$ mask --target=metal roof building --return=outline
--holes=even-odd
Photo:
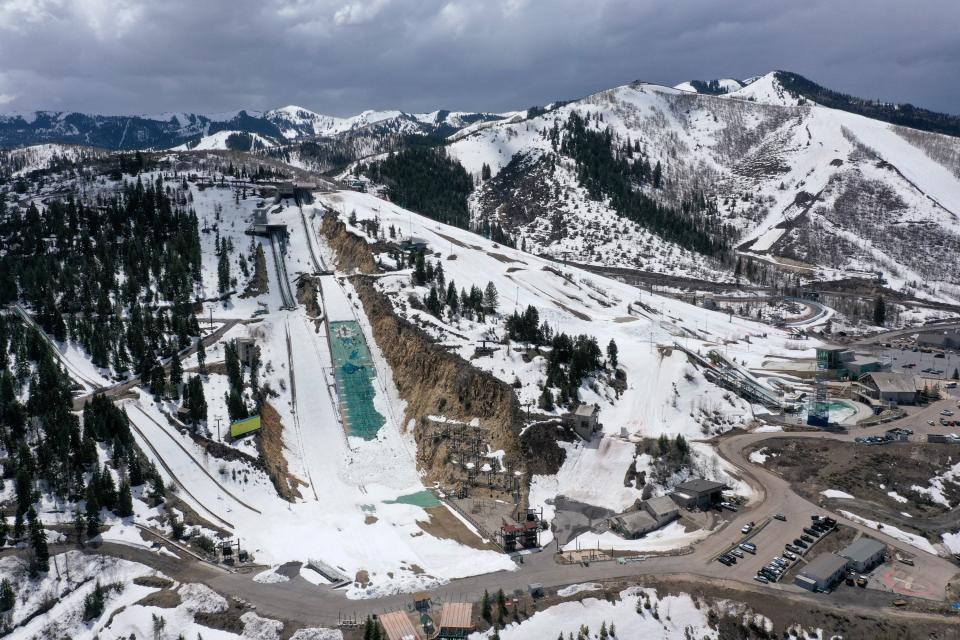
[[[847,569],[847,559],[833,553],[822,553],[800,570],[795,579],[795,585],[812,591],[819,590],[825,591],[829,589],[841,580]]]
[[[871,372],[860,378],[860,382],[870,391],[870,395],[883,403],[908,404],[915,404],[917,399],[917,386],[913,376],[894,372]]]
[[[415,629],[408,615],[402,611],[395,611],[381,615],[379,619],[388,639],[389,640],[421,640],[420,636]]]
[[[868,571],[878,564],[882,562],[886,552],[886,546],[878,541],[871,538],[861,537],[850,544],[838,552],[838,555],[848,560],[850,566],[859,572]]]
[[[438,636],[439,639],[461,638],[465,638],[472,632],[474,628],[472,620],[473,608],[471,603],[465,602],[451,602],[443,604]]]

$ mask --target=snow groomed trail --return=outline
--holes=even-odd
[[[270,231],[269,236],[270,245],[273,256],[275,269],[279,285],[279,289],[284,309],[292,309],[296,307],[296,300],[290,287],[290,283],[286,268],[285,261],[282,251],[282,241],[278,236],[278,232]]]
[[[241,499],[220,483],[206,468],[203,464],[193,456],[181,441],[137,403],[128,405],[134,410],[129,413],[131,426],[155,455],[174,480],[194,501],[194,506],[212,515],[220,522],[232,528],[233,524],[210,508],[211,504],[223,503],[228,513],[233,511],[231,503],[260,515],[261,511]],[[197,493],[188,490],[184,479],[189,479],[189,484]]]

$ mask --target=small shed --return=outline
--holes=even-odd
[[[415,610],[423,612],[429,610],[431,605],[430,596],[425,592],[416,592],[413,597],[413,601]]]
[[[441,618],[439,628],[438,638],[442,640],[465,638],[475,629],[472,621],[473,613],[473,608],[472,603],[464,602],[450,602],[443,605],[441,613]]]
[[[595,404],[579,404],[575,410],[562,416],[564,423],[567,427],[571,428],[582,438],[589,441],[600,428],[599,417],[599,406]]]

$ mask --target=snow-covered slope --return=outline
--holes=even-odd
[[[960,283],[960,272],[946,268],[942,256],[960,249],[960,139],[897,126],[845,111],[823,107],[787,91],[775,72],[756,78],[738,90],[717,96],[640,83],[622,86],[579,99],[520,122],[498,122],[452,139],[448,150],[479,180],[483,165],[490,166],[493,177],[478,188],[470,200],[475,219],[495,219],[514,231],[532,249],[581,262],[636,267],[686,275],[707,274],[718,267],[625,221],[606,201],[592,201],[582,187],[574,161],[562,153],[563,127],[573,113],[587,118],[594,131],[610,130],[616,147],[630,143],[641,150],[631,160],[663,165],[663,188],[639,187],[658,201],[674,205],[701,189],[723,222],[737,229],[742,248],[775,260],[785,257],[830,273],[847,269],[882,271],[892,283],[930,280],[944,284],[941,293]],[[559,145],[549,134],[559,128]]]
[[[732,92],[740,89],[745,86],[744,82],[739,80],[727,78],[707,81],[693,80],[678,84],[673,88],[691,92],[718,95]]]
[[[239,131],[224,130],[204,137],[195,142],[188,142],[173,148],[174,151],[197,150],[233,150],[248,151],[268,148],[276,146],[275,142],[258,134]]]

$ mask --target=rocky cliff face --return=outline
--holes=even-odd
[[[514,471],[521,472],[520,490],[521,500],[525,504],[529,479],[526,473],[527,465],[520,443],[521,411],[513,389],[504,382],[433,343],[429,336],[396,314],[389,298],[377,289],[374,280],[366,275],[354,275],[351,280],[371,324],[375,340],[391,368],[400,395],[408,403],[403,423],[412,427],[417,444],[418,463],[430,482],[440,482],[449,488],[472,482],[499,493],[508,492],[513,488]],[[342,270],[355,270],[367,275],[375,271],[375,261],[367,243],[349,232],[343,223],[329,216],[323,221],[322,231],[336,254],[337,267]],[[492,451],[503,450],[504,473],[477,474],[468,469],[466,463],[473,456],[487,454],[487,447]],[[474,443],[473,454],[466,453],[469,447],[458,447],[452,430]],[[482,459],[474,467],[475,472],[487,461],[496,470],[497,461]],[[453,422],[443,423],[430,420],[429,416],[442,416]],[[480,423],[478,428],[464,424],[472,421]],[[475,447],[477,435],[480,443],[479,452]]]
[[[348,231],[345,224],[332,215],[325,215],[322,220],[321,231],[334,251],[337,269],[347,272],[357,272],[371,274],[377,271],[375,260],[366,242]]]

